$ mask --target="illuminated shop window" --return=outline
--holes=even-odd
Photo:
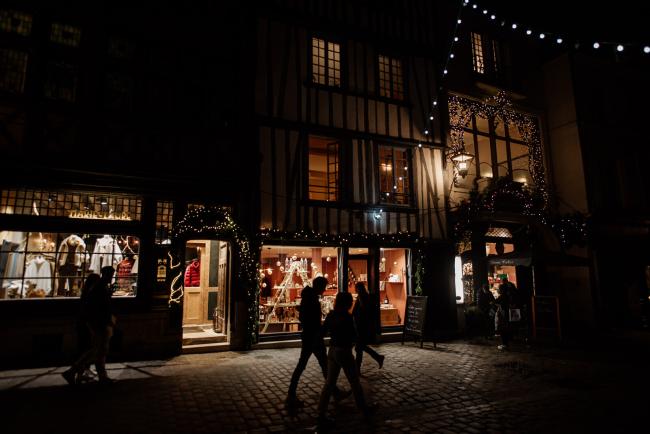
[[[380,96],[401,100],[404,99],[404,83],[402,65],[401,60],[381,55],[379,55],[378,64]]]
[[[339,87],[341,84],[341,53],[340,44],[314,37],[312,40],[312,82],[319,84]]]
[[[28,36],[31,34],[32,24],[32,15],[23,12],[11,10],[0,10],[0,30],[9,33],[14,33],[23,36]]]
[[[171,244],[170,237],[173,224],[173,202],[167,201],[157,201],[156,224],[155,244]]]
[[[332,201],[338,200],[339,180],[339,143],[332,139],[310,136],[309,141],[308,183],[309,199],[313,200]]]
[[[40,232],[0,231],[0,300],[4,300],[79,297],[87,277],[92,273],[99,274],[102,267],[112,266],[116,271],[111,287],[114,296],[130,297],[137,294],[139,238],[126,235]]]
[[[379,276],[379,284],[380,316],[381,326],[388,326],[403,325],[405,310],[407,291],[407,270],[408,250],[397,248],[380,248]]]
[[[379,149],[379,158],[380,192],[382,202],[385,203],[404,205],[410,204],[411,193],[410,182],[410,155],[408,149],[382,146]]]
[[[321,311],[323,316],[332,309],[335,297],[338,291],[338,281],[339,248],[330,247],[273,246],[266,245],[262,247],[260,277],[259,328],[261,334],[296,332],[300,331],[300,326],[297,309],[300,304],[302,291],[305,286],[310,285],[315,277],[322,276],[328,280],[328,286],[321,300]]]
[[[1,191],[0,202],[0,214],[12,214],[57,217],[64,217],[97,220],[141,220],[142,202],[140,198],[132,195],[92,192],[59,191],[32,189],[6,189]]]

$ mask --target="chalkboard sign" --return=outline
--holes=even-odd
[[[405,312],[404,327],[403,331],[402,344],[403,344],[406,336],[409,335],[420,337],[420,346],[422,349],[424,338],[424,334],[426,317],[427,303],[428,297],[424,296],[407,296]]]
[[[557,297],[549,296],[533,296],[532,310],[533,330],[533,337],[537,337],[540,331],[544,334],[548,334],[549,333],[557,335],[558,338],[561,338],[561,327],[560,318],[559,301]]]

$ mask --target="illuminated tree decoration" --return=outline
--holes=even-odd
[[[237,258],[238,262],[237,273],[241,285],[247,292],[248,305],[247,334],[247,346],[257,342],[258,330],[258,310],[257,301],[259,297],[259,283],[257,258],[260,254],[252,246],[249,238],[244,231],[233,219],[228,208],[222,207],[201,207],[188,211],[185,215],[176,225],[172,231],[172,243],[177,243],[187,239],[206,236],[217,239],[231,240],[234,250],[233,258]],[[170,289],[170,298],[169,303],[179,303],[183,293],[175,289],[173,283]]]

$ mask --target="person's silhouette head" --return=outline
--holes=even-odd
[[[110,283],[115,273],[115,269],[111,266],[105,266],[100,269],[101,276],[101,280],[106,283]]]
[[[348,292],[339,292],[336,297],[334,306],[334,310],[338,312],[347,312],[352,307],[353,301],[352,295]]]
[[[316,277],[313,281],[312,286],[314,290],[317,295],[322,295],[327,287],[328,281],[325,277],[319,276],[320,277]]]

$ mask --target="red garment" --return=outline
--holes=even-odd
[[[132,274],[132,270],[135,260],[127,258],[120,262],[117,266],[116,275],[117,273],[117,285],[120,290],[128,292],[132,290],[131,286],[135,281],[134,277]]]
[[[195,260],[190,264],[186,268],[184,279],[184,286],[189,287],[196,287],[200,286],[200,260]]]

